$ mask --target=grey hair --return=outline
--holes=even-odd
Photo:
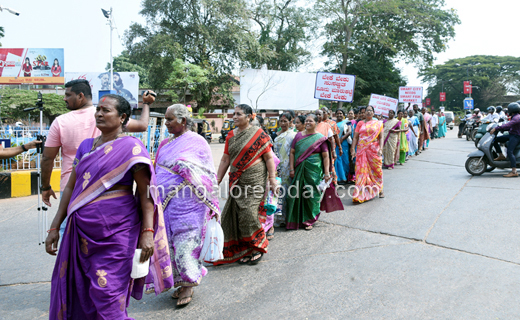
[[[182,123],[182,118],[186,119],[186,123],[188,128],[192,125],[192,121],[190,112],[188,111],[187,107],[181,104],[175,104],[167,108],[167,111],[171,110],[172,111],[174,116],[175,116],[178,123]]]

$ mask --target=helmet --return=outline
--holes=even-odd
[[[516,103],[510,103],[508,106],[508,112],[510,115],[515,114],[520,114],[520,104]]]
[[[478,108],[476,108],[472,111],[475,113],[480,113],[480,109]]]
[[[467,115],[472,113],[471,112],[470,110],[466,110],[466,113]]]
[[[496,108],[496,112],[499,113],[503,110],[502,106],[497,106]]]
[[[487,111],[490,112],[495,112],[495,107],[491,106],[487,108]]]

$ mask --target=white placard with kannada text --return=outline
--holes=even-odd
[[[374,113],[377,115],[383,115],[384,117],[388,117],[388,114],[391,109],[395,112],[396,112],[399,101],[396,99],[391,97],[374,94],[371,94],[369,105],[370,106],[374,107]]]
[[[420,104],[422,103],[423,95],[423,87],[399,87],[399,102],[402,103],[407,103]]]
[[[322,72],[318,72],[316,76],[315,99],[349,102],[349,103],[353,101],[353,97],[355,85],[355,76],[351,75],[332,73]]]

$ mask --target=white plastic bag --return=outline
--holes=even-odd
[[[134,254],[133,261],[132,265],[131,278],[136,279],[138,279],[147,276],[149,272],[149,267],[150,259],[149,259],[143,263],[140,263],[140,259],[142,251],[142,249],[136,249]]]
[[[224,234],[220,224],[217,220],[216,215],[208,222],[206,229],[206,234],[201,254],[205,262],[214,262],[223,259]]]

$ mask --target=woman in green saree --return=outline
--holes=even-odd
[[[320,133],[316,132],[317,117],[313,114],[309,114],[305,121],[306,132],[299,132],[294,139],[292,143],[290,157],[290,175],[293,180],[291,186],[287,191],[287,229],[295,229],[304,228],[308,230],[312,229],[320,214],[320,208],[321,192],[317,189],[323,177],[327,182],[331,179],[329,149],[327,142],[327,138]]]

